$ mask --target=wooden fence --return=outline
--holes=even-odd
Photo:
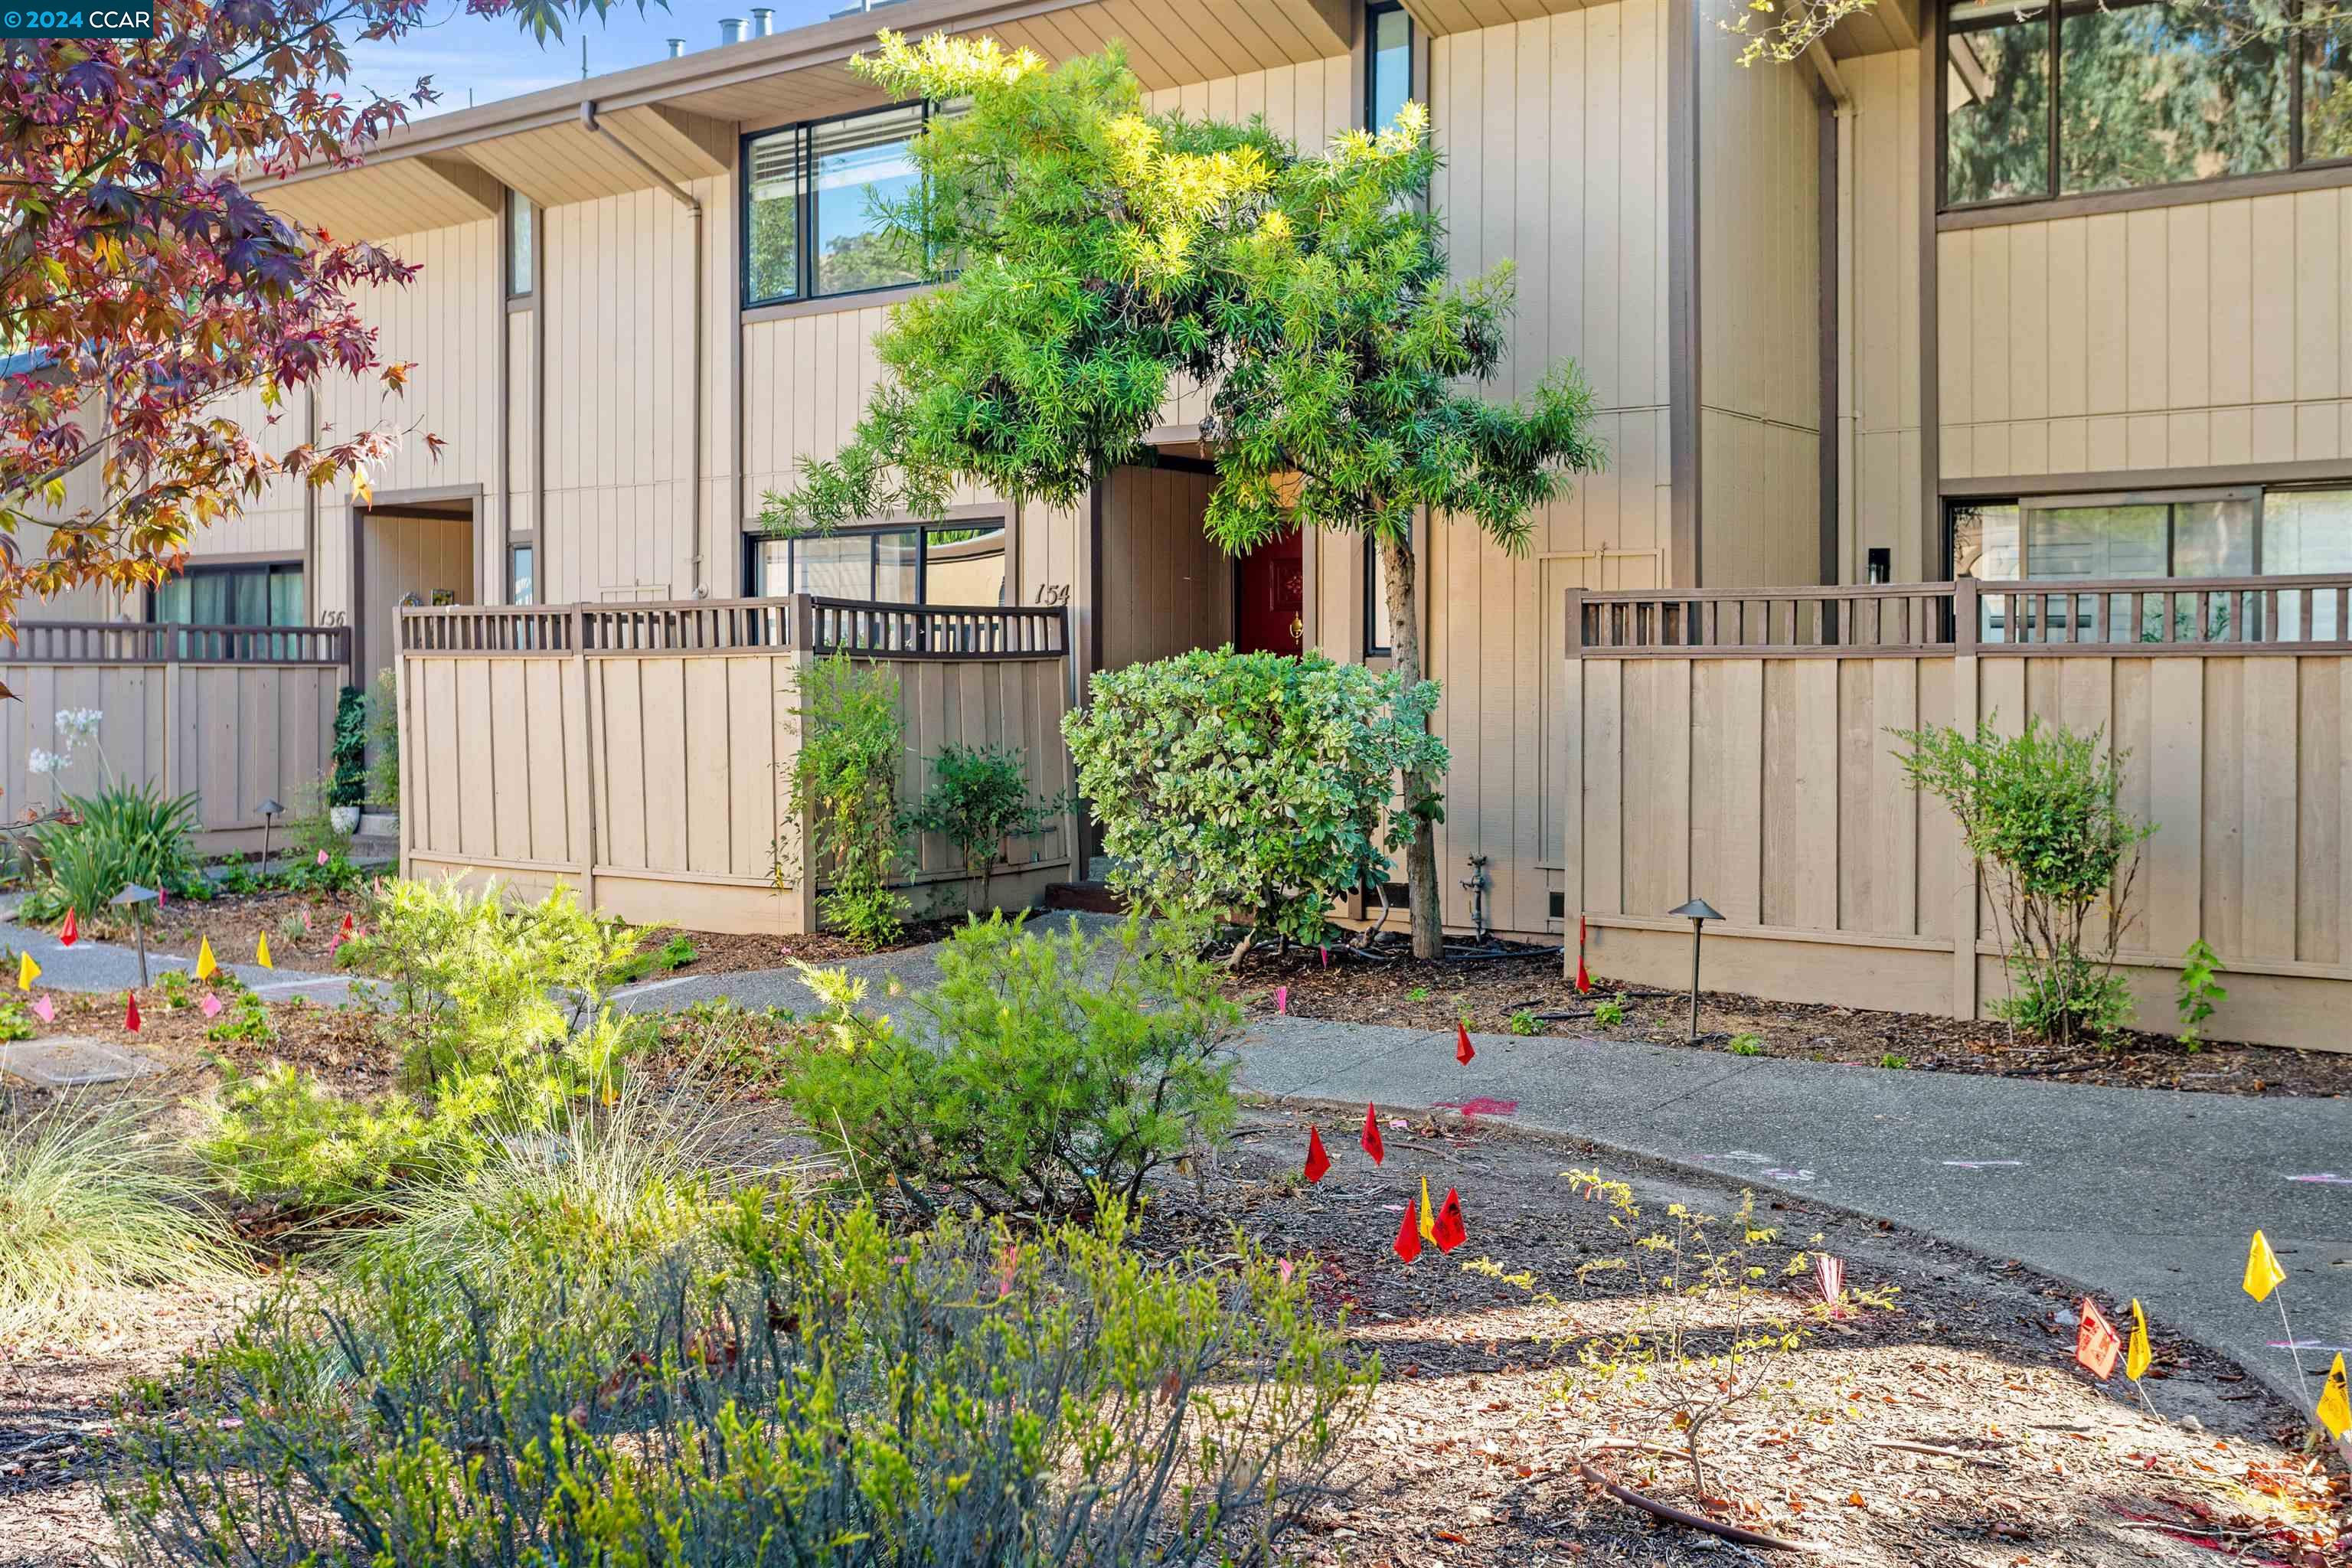
[[[2326,1049],[2352,1047],[2352,577],[1958,584],[1685,595],[1570,595],[1565,864],[1569,900],[1595,928],[1591,964],[1608,975],[1676,987],[1688,984],[1689,925],[1664,912],[1698,896],[1727,916],[1706,938],[1706,985],[1787,1000],[1982,1016],[2009,984],[1990,911],[1950,814],[1906,783],[1893,731],[1984,721],[2012,733],[2029,718],[2105,735],[2125,759],[2125,807],[2154,826],[2128,904],[2123,966],[2145,1028],[2170,1032],[2179,955],[2200,936],[2221,954],[2230,994],[2207,1029],[2214,1037]]]
[[[802,828],[790,805],[802,670],[837,650],[877,660],[896,673],[903,727],[900,798],[912,802],[930,784],[930,762],[949,743],[1019,748],[1035,794],[1059,796],[1069,782],[1058,726],[1067,703],[1066,619],[1064,610],[887,605],[798,596],[783,599],[522,608],[410,608],[401,614],[398,682],[402,733],[404,875],[488,877],[526,894],[565,883],[591,906],[637,922],[709,931],[791,934],[814,929],[818,887],[801,868]],[[1071,866],[1072,825],[1065,816],[1034,838],[1007,844],[990,890],[1000,905],[1024,907]],[[922,835],[904,880],[918,912],[963,907],[961,860],[938,835]]]
[[[0,679],[15,696],[0,726],[0,810],[14,817],[101,786],[109,775],[199,797],[197,852],[210,854],[259,848],[266,823],[257,806],[269,798],[297,807],[330,769],[336,700],[348,673],[350,631],[341,627],[269,628],[68,622],[22,625],[13,654],[0,660]],[[70,748],[58,721],[60,712],[97,711],[95,736]],[[60,773],[34,772],[35,754],[66,755],[71,758]]]

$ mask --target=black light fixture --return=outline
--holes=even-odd
[[[275,817],[285,810],[284,805],[274,797],[265,799],[257,809],[265,816],[265,834],[262,858],[259,876],[265,879],[268,874],[269,848]]]
[[[1725,918],[1703,899],[1695,898],[1667,913],[1671,916],[1689,919],[1693,926],[1693,952],[1690,1001],[1690,1039],[1695,1044],[1699,1037],[1700,947],[1704,923],[1711,919],[1718,921]]]
[[[110,905],[131,910],[139,906],[155,903],[159,897],[157,890],[134,883],[127,885],[109,900]],[[142,990],[150,984],[148,958],[145,939],[145,910],[138,909],[132,921],[137,936],[137,945],[140,966],[140,985]]]

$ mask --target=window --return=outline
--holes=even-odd
[[[2149,494],[2060,497],[1954,503],[1947,516],[1953,574],[1986,582],[2244,577],[2352,573],[2352,490],[2240,488]],[[2282,590],[2278,608],[2281,634],[2294,637],[2300,622],[2302,593]],[[2096,630],[2099,595],[2078,595],[2074,612],[2079,629]],[[2334,637],[2333,595],[2318,595],[2314,609],[2316,635]],[[1985,636],[1999,638],[2005,608],[1997,595],[1987,598]],[[2142,640],[2161,640],[2164,628],[2152,605],[2138,633]],[[2227,637],[2228,605],[2216,600],[2208,637]],[[2176,605],[2176,637],[2188,636],[2189,609]]]
[[[1388,603],[1386,567],[1375,537],[1368,531],[1363,540],[1364,555],[1363,576],[1365,597],[1362,618],[1365,628],[1365,653],[1367,657],[1384,657],[1392,654],[1391,623]]]
[[[535,583],[535,547],[530,544],[516,544],[509,549],[509,604],[518,606],[530,605],[536,604]]]
[[[902,286],[921,281],[928,270],[885,226],[882,213],[915,195],[920,177],[909,152],[912,140],[938,109],[913,104],[787,128],[745,139],[745,249],[743,295],[747,306]]]
[[[307,625],[303,567],[298,563],[226,566],[192,566],[183,574],[164,582],[153,592],[152,619],[159,624],[253,626],[301,626]]]
[[[1397,4],[1382,2],[1367,8],[1366,129],[1376,131],[1391,126],[1402,105],[1413,97],[1412,63],[1412,26],[1409,15]]]
[[[1944,205],[1963,206],[2201,182],[2352,156],[2352,37],[2338,24],[2299,29],[2280,26],[2268,0],[2069,0],[2036,5],[2011,0],[1969,0],[1948,8],[1944,94]]]
[[[1007,583],[1007,529],[999,520],[931,527],[888,525],[788,540],[747,538],[746,585],[751,597],[774,597],[800,591],[820,596],[892,603],[955,605],[1003,605]]]
[[[534,292],[536,209],[530,199],[520,193],[509,189],[507,203],[507,234],[508,296],[511,299],[528,298]]]

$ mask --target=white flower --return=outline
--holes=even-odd
[[[104,712],[97,709],[59,710],[54,717],[60,738],[67,743],[68,752],[75,745],[96,737],[102,721]]]
[[[29,773],[43,775],[54,775],[63,771],[68,760],[65,755],[37,747],[29,752],[26,764]]]

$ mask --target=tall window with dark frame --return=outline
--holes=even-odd
[[[1378,0],[1366,8],[1366,81],[1365,128],[1375,132],[1391,125],[1402,106],[1415,95],[1412,76],[1412,25],[1410,16],[1394,0]]]
[[[741,296],[746,308],[811,298],[846,295],[921,282],[931,270],[884,228],[879,209],[913,195],[920,179],[909,144],[938,109],[916,102],[746,136],[742,162],[744,256]]]
[[[1392,0],[1377,0],[1366,9],[1364,127],[1374,132],[1391,125],[1403,104],[1414,97],[1412,23],[1409,15]],[[1392,652],[1384,567],[1373,535],[1365,534],[1362,549],[1364,653],[1366,657],[1389,657]]]
[[[507,291],[509,299],[527,299],[533,294],[535,282],[537,209],[531,200],[521,193],[509,189],[507,199],[506,229]]]
[[[1943,198],[1946,207],[1975,206],[2189,184],[2352,160],[2352,25],[2333,19],[2297,26],[2290,0],[2066,0],[2057,5],[2020,5],[2017,0],[1963,0],[1945,11]]]

